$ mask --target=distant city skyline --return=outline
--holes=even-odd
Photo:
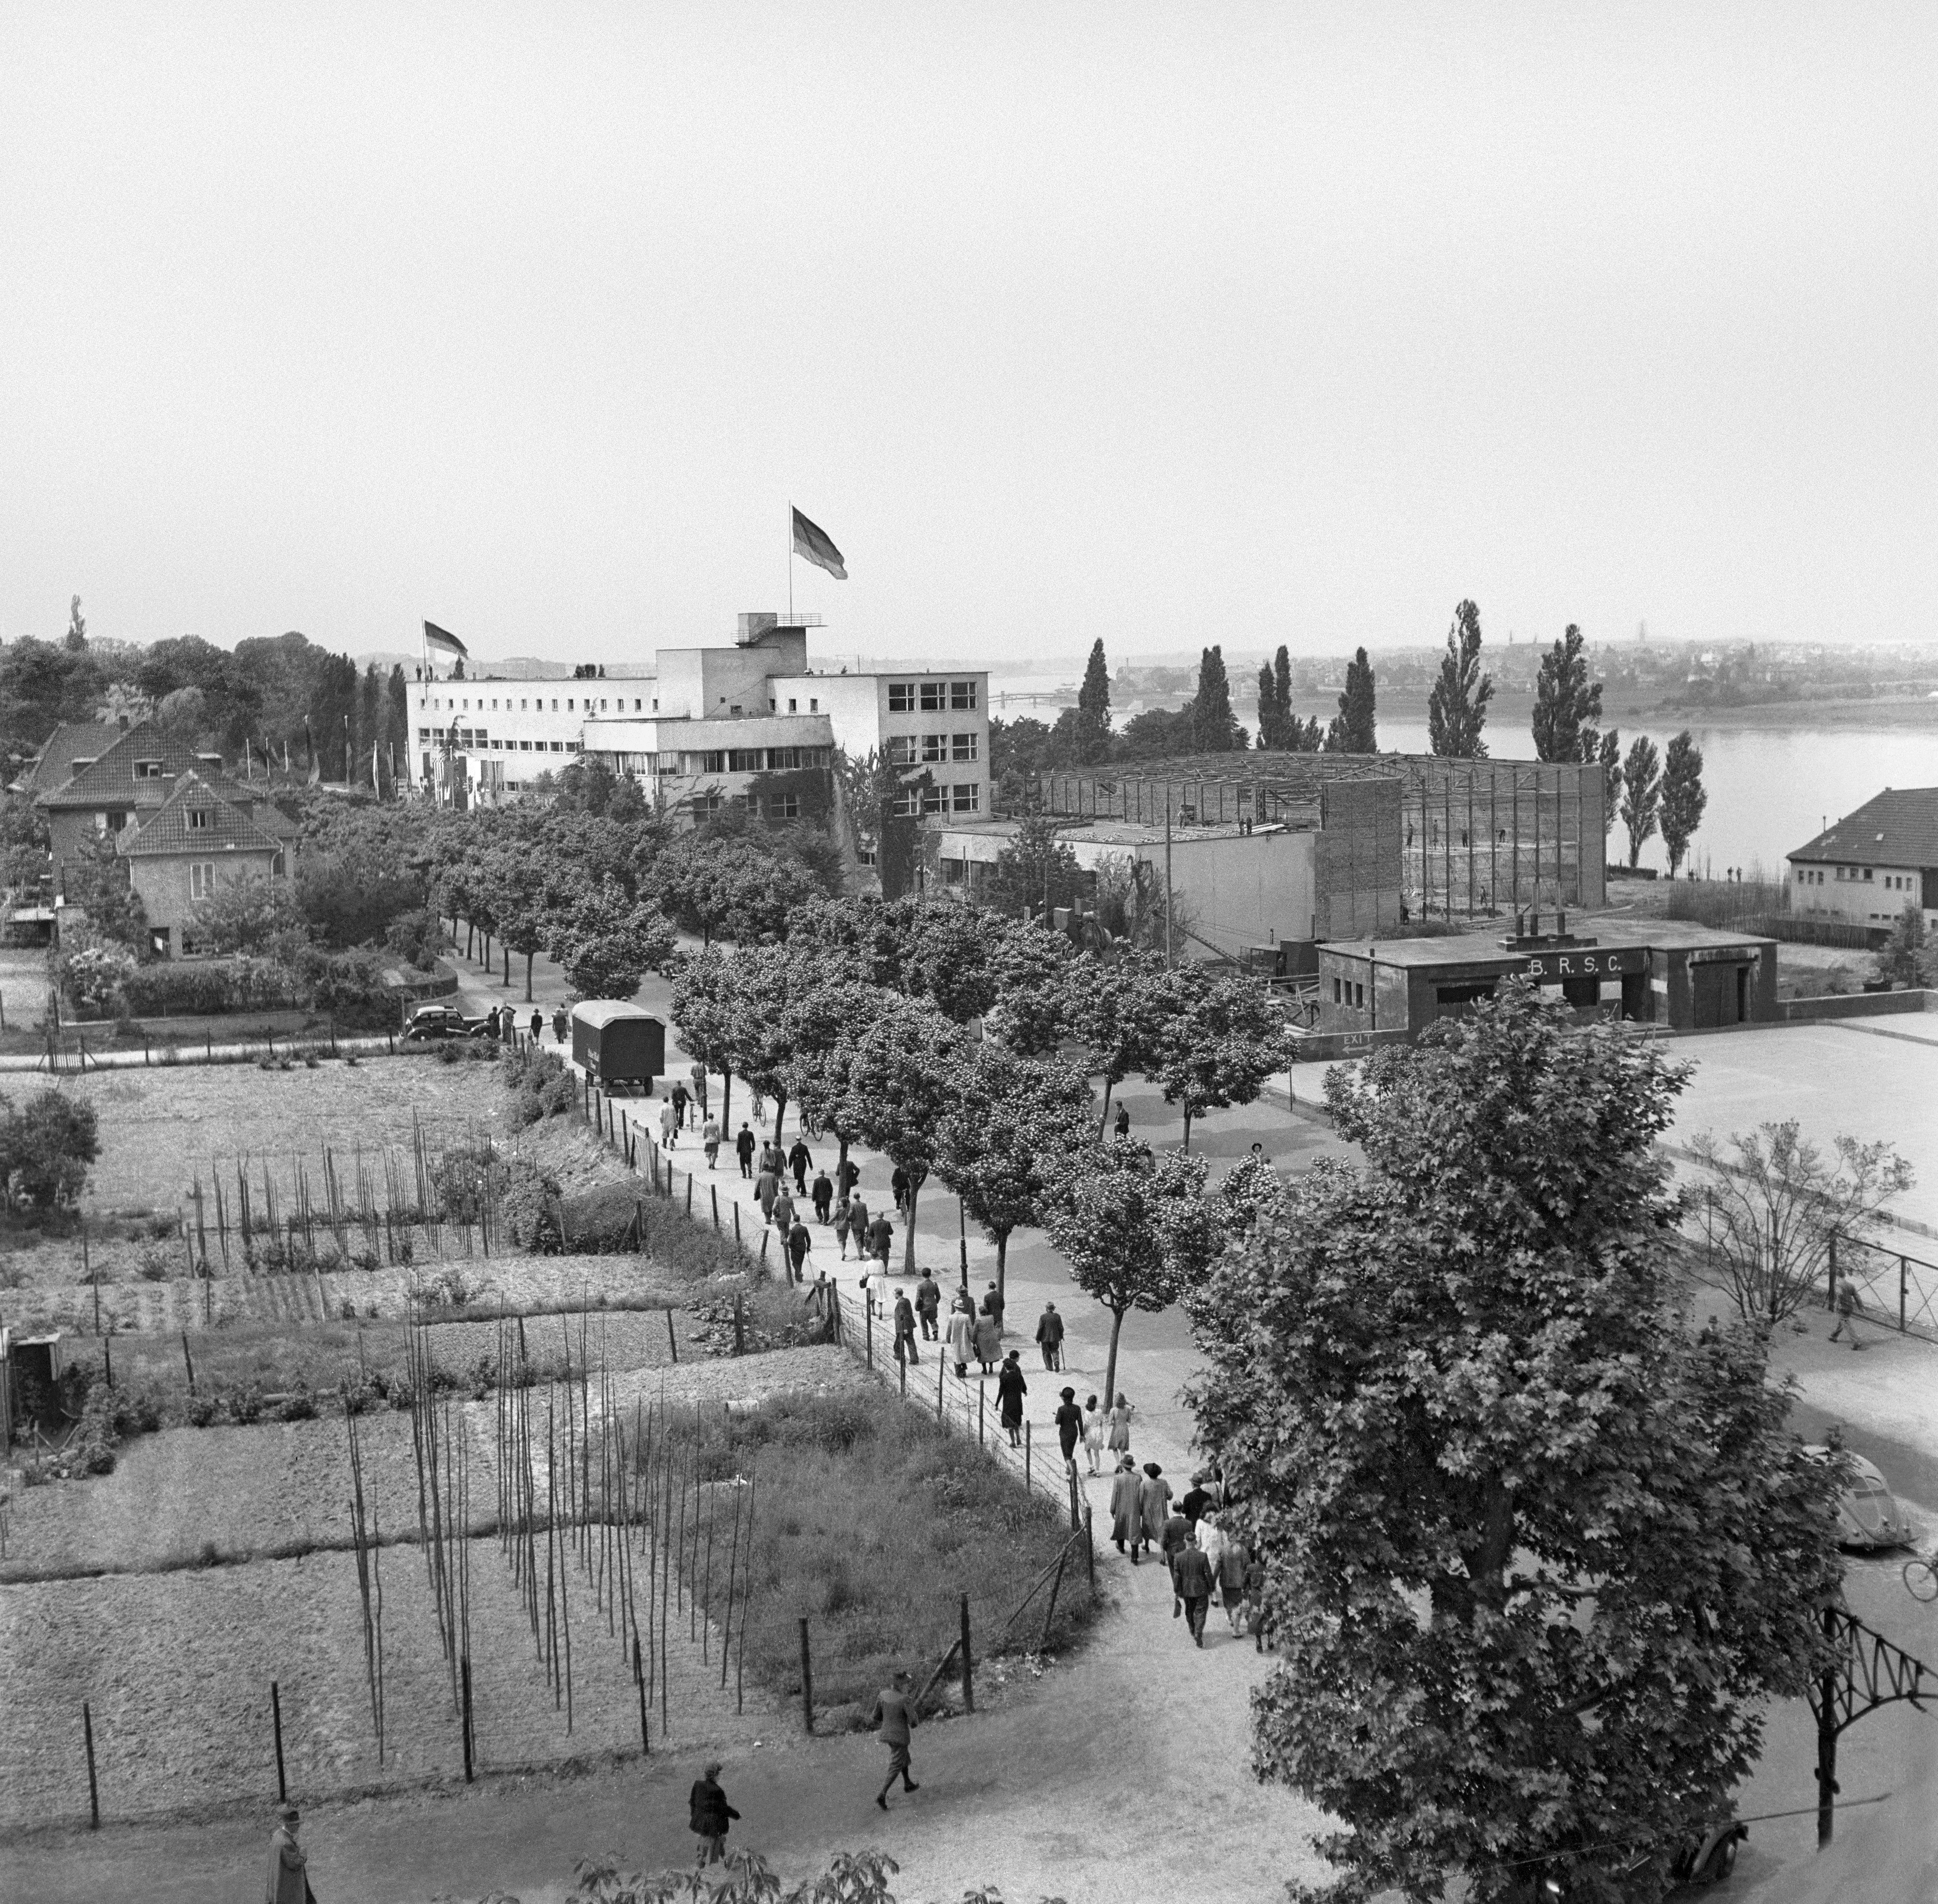
[[[0,22],[0,639],[59,638],[75,593],[100,636],[235,641],[295,629],[339,651],[407,651],[427,615],[485,651],[624,665],[661,645],[728,639],[738,610],[786,603],[790,502],[840,545],[851,581],[794,563],[794,597],[855,652],[976,656],[1007,670],[1104,638],[1113,657],[1287,646],[1305,656],[1430,645],[1472,596],[1491,643],[1549,643],[1572,621],[1599,641],[1856,641],[1938,639],[1938,583],[1924,555],[1938,485],[1938,368],[1932,361],[1938,16],[1926,8],[1353,8],[828,10],[518,7],[331,16],[210,5],[170,13],[26,4]]]

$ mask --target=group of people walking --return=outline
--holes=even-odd
[[[1231,1503],[1221,1471],[1215,1467],[1193,1474],[1190,1489],[1174,1504],[1174,1489],[1157,1462],[1137,1463],[1127,1449],[1119,1457],[1110,1496],[1113,1542],[1120,1553],[1128,1551],[1135,1566],[1154,1545],[1171,1577],[1174,1617],[1183,1618],[1192,1642],[1201,1647],[1209,1608],[1215,1602],[1225,1611],[1233,1637],[1250,1632],[1258,1651],[1263,1651],[1261,1608],[1264,1575],[1262,1562],[1235,1530],[1228,1531],[1223,1522]]]

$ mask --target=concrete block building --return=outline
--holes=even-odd
[[[831,776],[837,747],[855,761],[873,754],[895,764],[928,766],[934,788],[911,805],[931,812],[982,815],[989,810],[987,671],[963,669],[889,674],[816,672],[808,665],[807,635],[816,618],[755,612],[741,615],[733,644],[659,649],[650,674],[560,681],[422,674],[410,693],[420,791],[439,800],[491,801],[521,791],[574,756],[597,760],[635,779],[659,810],[698,819],[730,803],[758,805],[764,818],[800,817],[802,774]]]
[[[1888,929],[1908,907],[1921,910],[1927,928],[1938,928],[1938,787],[1900,790],[1888,788],[1787,856],[1791,912],[1877,930]]]

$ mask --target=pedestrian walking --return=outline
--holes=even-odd
[[[707,1074],[704,1064],[696,1061],[689,1067],[688,1076],[694,1100],[703,1113],[708,1107],[709,1100]]]
[[[706,1114],[702,1128],[702,1142],[709,1171],[715,1169],[721,1136],[720,1126],[716,1118],[709,1112]]]
[[[1226,1541],[1216,1512],[1207,1511],[1198,1520],[1194,1529],[1200,1549],[1203,1551],[1215,1577],[1220,1571]]]
[[[870,1217],[865,1199],[858,1188],[849,1196],[850,1233],[854,1240],[858,1259],[866,1257],[868,1228]]]
[[[569,1021],[568,1014],[564,1008],[561,1007],[555,1009],[552,1020],[555,1043],[562,1047],[566,1044]]]
[[[1187,1535],[1187,1544],[1177,1557],[1173,1570],[1174,1587],[1181,1602],[1185,1618],[1194,1644],[1201,1648],[1204,1623],[1215,1579],[1210,1563],[1192,1536]]]
[[[1061,1391],[1060,1404],[1053,1417],[1066,1468],[1074,1470],[1075,1450],[1083,1432],[1083,1411],[1076,1405],[1074,1388],[1066,1387]]]
[[[1043,1368],[1054,1371],[1061,1366],[1061,1347],[1064,1335],[1064,1322],[1053,1301],[1047,1302],[1037,1326],[1035,1338],[1040,1347]]]
[[[1119,1458],[1113,1477],[1110,1502],[1113,1541],[1120,1554],[1126,1550],[1127,1542],[1132,1564],[1138,1564],[1141,1541],[1142,1522],[1141,1483],[1133,1461],[1128,1454]]]
[[[669,1151],[675,1147],[678,1127],[677,1117],[673,1104],[670,1100],[662,1104],[659,1119],[662,1149]]]
[[[1867,1346],[1859,1339],[1856,1324],[1863,1307],[1855,1285],[1847,1271],[1839,1270],[1835,1292],[1838,1322],[1828,1339],[1834,1343],[1848,1329],[1851,1347],[1856,1351]]]
[[[896,1289],[893,1310],[895,1357],[913,1365],[920,1362],[917,1346],[915,1307],[901,1287]]]
[[[846,1261],[848,1241],[852,1226],[850,1204],[845,1197],[836,1202],[832,1214],[833,1227],[840,1249],[841,1261]]]
[[[299,1842],[299,1813],[295,1805],[284,1803],[278,1808],[278,1822],[271,1836],[266,1904],[308,1904],[311,1894],[306,1875],[307,1857]]]
[[[729,1802],[717,1779],[722,1766],[717,1762],[710,1762],[704,1766],[702,1778],[694,1784],[690,1792],[690,1829],[701,1839],[697,1863],[700,1867],[724,1860],[724,1845],[731,1821],[742,1816]]]
[[[958,1378],[966,1378],[967,1365],[975,1353],[974,1326],[973,1317],[958,1307],[952,1310],[946,1330],[950,1356],[955,1363],[955,1371]]]
[[[998,1393],[1001,1422],[1008,1434],[1011,1447],[1021,1447],[1024,1399],[1027,1393],[1027,1384],[1020,1366],[1019,1351],[1012,1350],[1004,1359],[998,1380]]]
[[[1255,1639],[1255,1650],[1262,1653],[1262,1593],[1265,1583],[1265,1570],[1262,1559],[1256,1553],[1250,1553],[1244,1571],[1239,1618],[1248,1627]]]
[[[1128,1137],[1131,1130],[1131,1121],[1127,1108],[1120,1103],[1117,1110],[1113,1127],[1114,1134],[1119,1138]]]
[[[1238,1636],[1244,1608],[1244,1582],[1252,1561],[1249,1550],[1242,1540],[1235,1534],[1226,1535],[1217,1565],[1220,1599],[1234,1638]]]
[[[921,1788],[911,1778],[910,1746],[913,1731],[917,1722],[907,1673],[898,1670],[892,1676],[890,1686],[879,1693],[867,1723],[879,1729],[882,1742],[890,1751],[889,1777],[875,1798],[877,1806],[887,1811],[887,1795],[899,1775],[906,1792],[913,1793]]]
[[[980,1365],[980,1374],[986,1377],[1002,1356],[999,1331],[995,1318],[986,1309],[976,1316],[974,1326],[976,1358]]]
[[[932,1274],[925,1269],[916,1288],[914,1304],[921,1326],[921,1335],[923,1340],[932,1341],[937,1338],[937,1316],[940,1304],[940,1289]]]
[[[859,1166],[852,1157],[843,1162],[840,1167],[837,1178],[837,1195],[846,1195],[852,1193],[858,1183],[860,1174]]]
[[[868,1234],[870,1256],[882,1265],[885,1272],[889,1260],[893,1240],[893,1227],[885,1213],[876,1215],[869,1226]]]
[[[785,1235],[791,1228],[796,1216],[796,1207],[793,1197],[788,1190],[783,1178],[776,1192],[770,1213],[770,1221]]]
[[[755,1195],[765,1222],[771,1222],[773,1210],[779,1190],[779,1180],[773,1172],[764,1168],[760,1174],[755,1180]]]
[[[910,1183],[909,1174],[903,1166],[897,1165],[892,1173],[891,1187],[895,1208],[899,1212],[905,1210]]]
[[[834,1184],[824,1167],[817,1171],[812,1189],[812,1200],[817,1222],[825,1226],[828,1222],[834,1198]]]
[[[1100,1473],[1100,1459],[1104,1450],[1105,1420],[1096,1394],[1089,1395],[1083,1411],[1083,1438],[1090,1475],[1095,1476]]]
[[[1113,1455],[1125,1456],[1130,1452],[1132,1418],[1136,1411],[1120,1391],[1107,1414],[1106,1446]]]
[[[1004,1296],[997,1284],[992,1280],[988,1286],[981,1304],[982,1309],[993,1317],[998,1336],[1004,1333]]]
[[[530,1028],[530,1035],[534,1045],[537,1045],[542,1037],[543,1020],[541,1011],[535,1008],[531,1016]]]
[[[1181,1617],[1183,1608],[1176,1587],[1175,1561],[1192,1538],[1192,1526],[1175,1504],[1165,1518],[1159,1540],[1161,1557],[1168,1572],[1172,1576],[1174,1587],[1174,1618]]]
[[[744,1121],[735,1141],[735,1147],[743,1179],[750,1179],[753,1177],[752,1163],[756,1149],[756,1141],[749,1125]]]
[[[670,1094],[670,1101],[675,1112],[676,1128],[684,1129],[689,1096],[683,1082],[676,1081]]]
[[[787,1155],[787,1162],[794,1176],[797,1193],[804,1197],[806,1194],[806,1173],[813,1166],[813,1158],[804,1139],[798,1135]]]
[[[811,1233],[806,1224],[797,1216],[793,1219],[785,1232],[785,1244],[792,1268],[793,1280],[798,1283],[804,1280],[804,1263],[812,1247]]]
[[[1180,1511],[1195,1528],[1200,1517],[1212,1504],[1213,1497],[1204,1485],[1207,1475],[1206,1471],[1199,1471],[1192,1476],[1190,1486],[1180,1502]]]
[[[785,1155],[777,1141],[771,1139],[764,1141],[761,1151],[761,1168],[764,1170],[771,1170],[777,1177],[785,1175],[786,1166]]]
[[[1140,1486],[1144,1544],[1161,1541],[1173,1492],[1171,1483],[1163,1478],[1160,1465],[1153,1462],[1144,1463],[1144,1480]]]

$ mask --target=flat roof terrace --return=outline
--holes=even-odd
[[[1659,919],[1593,921],[1594,929],[1573,937],[1573,944],[1532,940],[1517,943],[1510,930],[1482,930],[1447,935],[1325,943],[1320,951],[1410,970],[1470,969],[1491,966],[1502,970],[1517,969],[1532,957],[1581,952],[1601,954],[1636,949],[1679,952],[1736,949],[1756,954],[1775,942],[1759,935],[1728,932],[1681,922]]]

